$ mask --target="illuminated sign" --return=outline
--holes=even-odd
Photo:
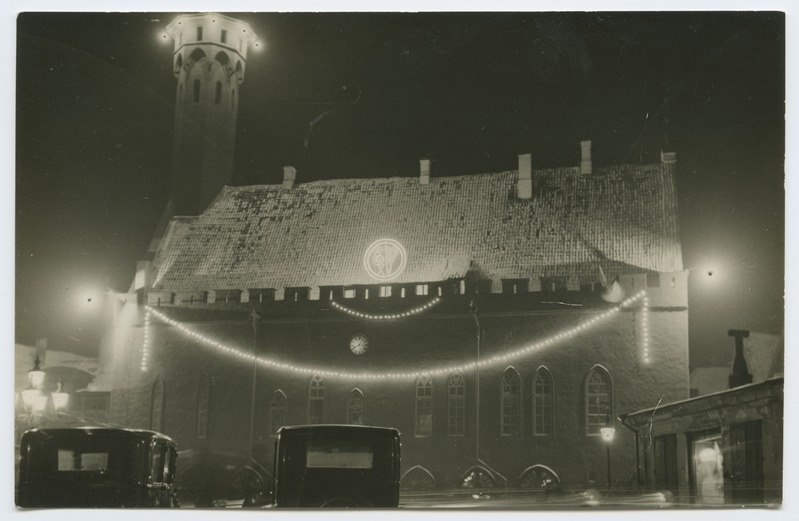
[[[406,265],[407,259],[407,255],[403,246],[395,240],[391,239],[379,239],[371,244],[367,249],[363,259],[364,268],[371,277],[381,281],[387,281],[395,278],[402,273]]]

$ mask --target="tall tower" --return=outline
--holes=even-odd
[[[173,68],[177,83],[171,188],[171,215],[198,215],[217,196],[222,187],[230,182],[233,172],[233,162],[239,93],[239,86],[243,82],[248,48],[257,38],[247,23],[216,13],[180,14],[166,27],[166,32],[174,41]]]

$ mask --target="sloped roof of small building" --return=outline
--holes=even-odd
[[[576,167],[532,171],[533,199],[520,201],[516,195],[517,171],[430,179],[429,185],[422,185],[417,178],[380,178],[315,181],[285,189],[278,185],[226,187],[204,213],[196,217],[173,218],[154,258],[154,290],[167,291],[332,286],[378,283],[363,268],[363,256],[371,242],[386,237],[400,242],[407,251],[407,267],[392,283],[429,282],[461,277],[471,268],[492,279],[517,278],[598,276],[599,264],[610,278],[623,267],[629,272],[674,272],[682,270],[673,164],[615,166],[597,169],[590,175],[581,175]]]

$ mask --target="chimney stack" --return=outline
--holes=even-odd
[[[584,140],[580,142],[581,150],[581,154],[580,173],[585,175],[592,174],[591,144],[591,140]]]
[[[728,335],[735,338],[735,350],[732,368],[732,372],[729,377],[729,387],[732,388],[752,383],[752,375],[749,371],[744,354],[744,346],[743,339],[749,337],[749,331],[745,330],[729,330]]]
[[[419,181],[421,185],[425,185],[429,184],[430,175],[431,167],[431,159],[420,159],[420,176]]]
[[[517,194],[518,198],[524,200],[528,200],[532,198],[532,181],[531,177],[532,173],[531,162],[531,154],[520,154],[518,157],[518,171]]]
[[[282,187],[288,190],[292,189],[296,178],[296,168],[292,166],[283,166],[283,180]]]

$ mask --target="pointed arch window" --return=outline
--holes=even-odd
[[[206,438],[208,433],[210,395],[211,379],[207,373],[201,373],[198,381],[197,402],[196,429],[196,434],[197,438]]]
[[[161,431],[163,428],[163,420],[164,400],[165,396],[163,379],[159,378],[153,384],[151,392],[151,404],[150,425],[150,429],[156,431]]]
[[[601,435],[600,429],[610,424],[612,416],[612,387],[609,373],[603,368],[599,366],[595,366],[589,373],[586,379],[585,388],[585,415],[586,433],[589,435]]]
[[[193,98],[194,102],[199,102],[200,96],[200,81],[199,79],[195,79],[193,83]]]
[[[448,382],[448,401],[447,405],[448,417],[448,436],[464,436],[465,432],[465,383],[463,374],[459,371],[450,375]]]
[[[364,425],[364,400],[363,393],[358,389],[353,389],[349,397],[347,404],[347,423],[351,425]]]
[[[206,54],[199,48],[195,48],[190,55],[190,59],[194,62],[200,61],[202,59],[206,57]]]
[[[416,385],[416,393],[415,397],[416,403],[416,410],[415,437],[428,437],[432,435],[433,401],[433,388],[432,381],[429,375],[421,375],[417,378]]]
[[[269,413],[270,423],[269,430],[271,437],[277,434],[278,429],[286,424],[287,400],[286,395],[281,390],[277,390],[273,394],[270,404],[270,409]]]
[[[501,412],[502,416],[501,431],[501,436],[518,436],[520,433],[521,417],[520,413],[521,397],[521,384],[518,372],[512,368],[508,368],[503,375],[502,379],[501,398]]]
[[[319,375],[314,375],[311,380],[309,390],[309,397],[308,420],[308,424],[320,424],[325,422],[325,381],[323,377]]]
[[[542,367],[536,371],[533,384],[533,434],[536,436],[547,436],[553,434],[554,417],[553,396],[553,381],[550,373],[546,368]]]
[[[219,104],[221,102],[222,94],[222,83],[218,80],[215,85],[215,104]]]

